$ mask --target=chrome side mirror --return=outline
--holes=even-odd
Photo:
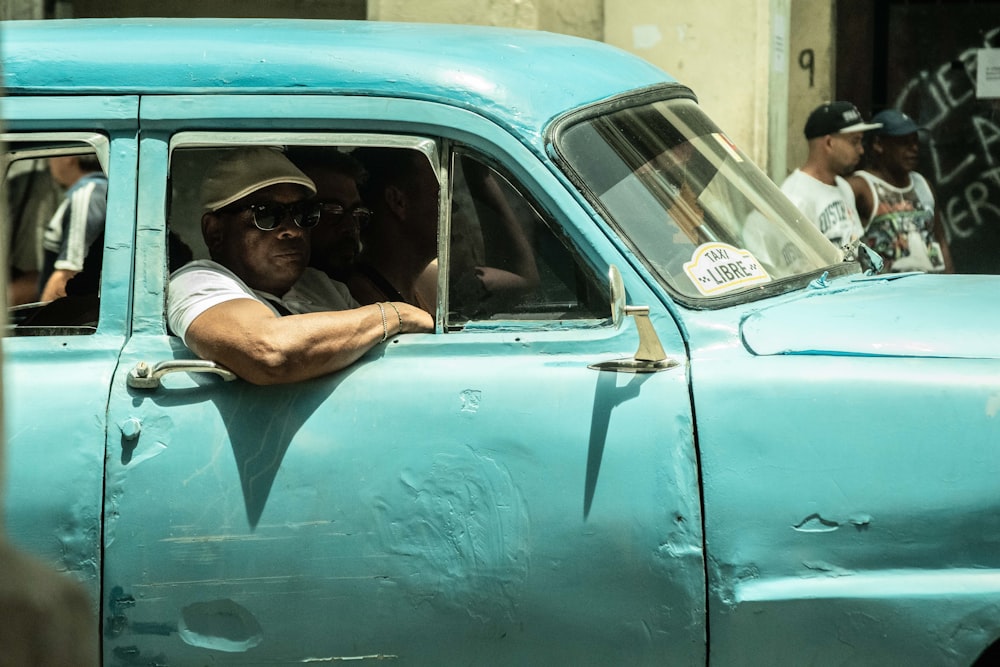
[[[612,322],[616,329],[620,329],[625,317],[625,289],[622,277],[616,266],[612,264],[609,268],[608,273],[610,289],[610,298]]]
[[[609,270],[610,299],[612,322],[619,329],[626,315],[634,318],[639,336],[638,349],[632,358],[605,361],[589,365],[588,368],[601,371],[640,373],[660,372],[680,365],[677,360],[668,358],[662,346],[649,318],[649,306],[627,306],[625,300],[625,290],[623,280],[619,271],[615,265],[610,265]]]

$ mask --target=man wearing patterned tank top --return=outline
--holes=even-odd
[[[889,109],[876,114],[872,121],[881,123],[881,127],[870,132],[869,167],[856,172],[848,179],[855,196],[857,209],[865,226],[864,242],[879,253],[885,259],[887,271],[953,272],[951,256],[943,229],[938,220],[933,192],[927,180],[916,170],[919,154],[919,128],[909,116],[895,109]]]

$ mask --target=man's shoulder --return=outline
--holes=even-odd
[[[103,173],[97,172],[93,172],[82,176],[67,189],[67,195],[87,188],[93,191],[106,191],[108,186],[108,179]]]
[[[783,191],[787,188],[793,187],[806,175],[799,169],[797,168],[790,173],[789,173],[781,183],[780,187]]]
[[[212,260],[206,259],[197,259],[188,262],[177,269],[171,274],[171,278],[186,273],[202,270],[228,274],[230,271],[220,264]]]
[[[184,264],[170,274],[169,282],[172,286],[182,283],[188,283],[193,284],[206,281],[215,282],[219,280],[235,282],[242,285],[242,281],[230,270],[217,262],[207,259],[197,259]]]
[[[835,186],[844,194],[852,198],[853,200],[853,190],[848,178],[850,178],[837,175],[835,178]]]
[[[911,180],[916,187],[925,187],[929,188],[929,181],[919,172],[915,171],[911,171],[909,174]]]
[[[824,186],[821,182],[799,169],[795,169],[783,182],[780,188],[784,194],[795,202],[799,204],[806,200],[812,199],[816,197],[820,186]]]
[[[781,184],[781,190],[787,194],[800,194],[806,192],[814,192],[825,184],[811,175],[800,169],[796,169],[789,174]]]
[[[848,182],[852,184],[861,183],[871,186],[878,182],[882,182],[882,179],[867,170],[860,169],[853,172],[848,178]]]

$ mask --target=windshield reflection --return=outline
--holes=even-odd
[[[692,99],[676,98],[621,108],[575,122],[571,119],[557,132],[557,151],[599,208],[604,210],[632,248],[671,291],[683,298],[702,300],[723,295],[757,298],[772,292],[758,289],[799,276],[806,280],[820,270],[842,262],[844,256],[784,196],[773,183],[708,119]]]

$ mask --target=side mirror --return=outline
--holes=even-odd
[[[588,366],[588,368],[600,371],[643,373],[659,372],[681,365],[677,360],[668,358],[649,319],[649,306],[627,306],[625,300],[625,290],[623,280],[619,271],[615,265],[610,265],[609,276],[612,323],[619,329],[626,316],[631,316],[635,319],[639,340],[639,346],[634,356],[630,358],[600,362]]]
[[[612,322],[616,329],[620,329],[625,317],[625,287],[620,272],[615,265],[611,264],[609,268],[608,273],[610,289],[610,298]]]
[[[870,276],[880,274],[884,268],[884,260],[879,254],[862,241],[858,242],[858,257],[865,274]]]

